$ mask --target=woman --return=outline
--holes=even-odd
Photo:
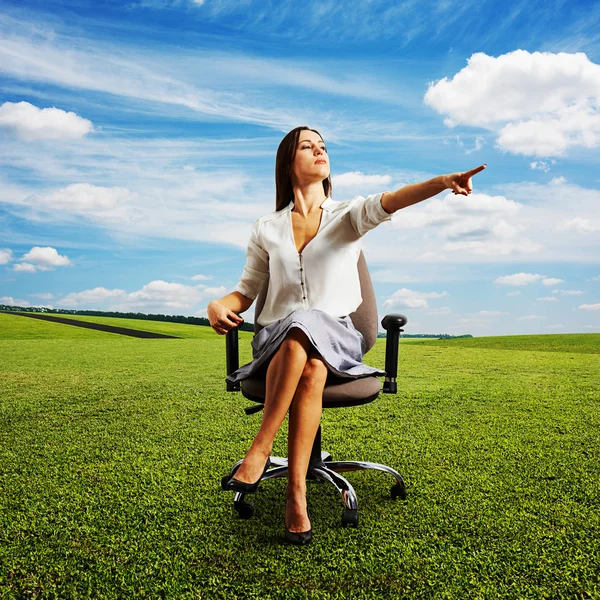
[[[288,465],[286,504],[286,540],[295,543],[307,543],[313,538],[306,503],[306,476],[311,451],[322,413],[322,394],[328,376],[356,377],[386,374],[362,363],[365,347],[363,336],[355,329],[349,316],[362,303],[357,265],[362,235],[384,221],[389,221],[396,211],[451,188],[457,194],[469,195],[472,191],[471,176],[486,168],[486,164],[467,172],[443,175],[422,183],[408,185],[396,191],[356,197],[351,202],[336,202],[331,199],[330,165],[325,145],[318,131],[302,126],[291,130],[279,145],[276,161],[276,211],[257,219],[253,224],[243,274],[234,292],[208,304],[208,318],[213,329],[222,336],[244,321],[239,315],[250,307],[268,276],[268,292],[257,322],[264,327],[252,339],[253,360],[228,376],[228,381],[236,382],[266,368],[266,397],[261,426],[251,446],[227,488],[245,492],[255,491],[257,482],[268,467],[274,439],[289,410]]]

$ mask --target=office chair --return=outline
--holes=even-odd
[[[393,394],[397,392],[398,353],[401,327],[407,323],[407,318],[400,314],[388,314],[382,320],[382,325],[387,332],[386,336],[385,381],[382,389],[377,375],[355,379],[343,379],[329,371],[323,394],[323,409],[353,406],[369,403],[376,399],[381,391]],[[334,461],[329,453],[321,450],[321,425],[319,425],[314,441],[306,478],[321,483],[328,481],[333,484],[341,495],[345,509],[342,515],[342,526],[358,526],[358,503],[354,489],[348,480],[341,476],[339,472],[371,469],[388,472],[397,480],[391,487],[391,499],[406,498],[405,484],[399,473],[390,467],[381,464],[362,461]],[[361,332],[366,343],[366,354],[373,346],[377,338],[377,311],[375,294],[362,250],[357,263],[363,301],[355,312],[349,314],[356,329]],[[233,384],[226,382],[228,392],[241,391],[246,398],[259,404],[244,409],[249,414],[263,410],[265,401],[267,368],[263,367],[252,376]],[[239,369],[238,327],[234,327],[226,333],[226,369],[228,375]],[[285,477],[288,473],[288,458],[270,456],[272,467],[262,475],[261,481],[277,477]],[[240,518],[249,519],[254,513],[253,505],[244,499],[246,494],[235,491],[234,507]],[[268,277],[256,299],[254,330],[255,335],[263,328],[257,321],[264,304],[269,283]],[[223,481],[234,475],[243,458],[234,464],[230,473]]]

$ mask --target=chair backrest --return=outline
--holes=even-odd
[[[361,289],[362,302],[357,309],[349,315],[356,329],[363,335],[366,345],[365,353],[369,351],[375,343],[377,338],[378,324],[378,315],[376,303],[376,298],[372,283],[363,252],[361,249],[357,265]],[[269,278],[268,276],[256,299],[254,322],[254,333],[255,335],[264,327],[257,322],[264,305],[268,288]]]

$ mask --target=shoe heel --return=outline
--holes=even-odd
[[[242,482],[237,480],[232,476],[230,477],[226,476],[221,479],[221,488],[224,490],[228,490],[245,493],[253,493],[257,491],[258,486],[262,480],[262,478],[266,472],[272,465],[269,457],[268,457],[262,474],[256,482],[252,483]]]
[[[291,532],[286,525],[285,530],[285,539],[290,543],[300,545],[304,545],[309,544],[312,540],[312,528],[305,532]]]

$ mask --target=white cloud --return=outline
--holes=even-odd
[[[498,277],[493,281],[496,283],[510,285],[516,285],[521,286],[536,282],[540,280],[543,285],[555,285],[564,281],[557,278],[552,278],[539,274],[525,273],[521,272],[516,274]],[[512,295],[517,295],[513,293]]]
[[[534,170],[541,170],[545,172],[549,171],[550,167],[548,166],[547,162],[543,161],[534,161],[530,163],[530,168]]]
[[[535,300],[540,301],[548,301],[552,302],[553,301],[557,301],[557,298],[553,296],[549,296],[551,297],[540,297]]]
[[[403,308],[424,309],[428,308],[427,298],[438,298],[448,296],[448,292],[437,293],[439,292],[421,292],[407,288],[403,288],[396,291],[384,301],[383,306],[386,310],[390,308]]]
[[[12,270],[16,272],[33,273],[37,272],[35,265],[28,263],[25,262],[21,263],[15,263]]]
[[[551,292],[553,293],[559,293],[563,295],[580,295],[584,293],[582,290],[568,290],[556,289]]]
[[[202,290],[202,291],[205,296],[214,297],[220,297],[226,294],[228,292],[224,286],[212,287],[202,287],[204,286],[198,288]]]
[[[94,129],[91,121],[83,118],[71,111],[67,112],[56,107],[40,109],[28,102],[22,101],[16,103],[10,102],[4,102],[0,107],[0,127],[4,129],[25,141],[48,140],[71,140],[81,138]]]
[[[467,150],[465,150],[465,154],[468,155],[474,152],[476,152],[480,150],[485,142],[485,138],[482,136],[477,136],[475,140],[475,144],[474,148]]]
[[[200,280],[209,280],[213,279],[213,276],[208,276],[200,274],[198,274],[191,277],[191,280],[197,281]]]
[[[204,289],[200,286],[191,286],[159,280],[155,280],[145,285],[140,289],[130,293],[121,289],[109,289],[102,287],[97,287],[93,289],[70,293],[56,303],[59,307],[97,308],[105,310],[126,311],[137,309],[152,310],[182,310],[189,309],[206,298],[221,297],[226,294],[227,290],[224,286]]]
[[[3,248],[5,249],[0,249],[0,264],[6,264],[13,260],[13,255],[12,250],[8,248]]]
[[[29,302],[23,299],[16,299],[10,296],[2,296],[0,299],[0,303],[9,306],[18,306],[27,307],[31,306]]]
[[[331,176],[332,184],[335,188],[368,187],[375,188],[389,185],[392,179],[390,175],[366,175],[358,171],[353,172],[348,172],[335,176]],[[387,191],[382,189],[381,191]]]
[[[34,246],[32,249],[21,257],[20,262],[13,265],[13,270],[20,272],[30,272],[54,270],[55,267],[66,266],[73,266],[73,264],[66,255],[59,255],[56,249],[51,247],[44,247]]]
[[[519,291],[512,291],[514,292],[509,292],[505,295],[508,296],[516,296],[521,295],[521,292]]]
[[[519,203],[509,200],[503,196],[491,196],[481,193],[474,193],[468,196],[448,194],[441,198],[430,198],[422,208],[408,210],[400,215],[394,224],[394,228],[403,229],[413,229],[431,226],[435,228],[437,235],[446,239],[440,249],[447,252],[467,252],[472,255],[493,256],[523,253],[535,253],[541,249],[542,245],[532,241],[523,235],[524,227],[516,218],[522,207]],[[437,253],[426,253],[420,256],[420,260],[434,260],[438,258]]]
[[[559,185],[563,184],[567,182],[567,179],[563,176],[558,176],[560,177],[555,177],[550,180],[549,184],[552,185]]]
[[[51,293],[39,293],[35,294],[28,294],[33,297],[37,297],[43,300],[47,300],[55,298],[53,297],[55,296]]]
[[[38,210],[44,209],[49,212],[64,211],[78,215],[84,215],[89,216],[99,223],[120,225],[134,223],[143,220],[145,213],[134,204],[139,201],[139,195],[125,188],[96,186],[85,183],[72,184],[45,195],[37,195],[25,200],[31,204],[35,204]]]
[[[522,286],[539,281],[540,279],[544,279],[546,276],[539,274],[526,273],[522,272],[511,275],[497,277],[494,281],[494,283],[509,285],[513,285]]]
[[[529,315],[525,316],[517,317],[517,320],[537,320],[544,319],[548,318],[546,316],[538,315]]]
[[[585,235],[599,231],[600,231],[600,226],[593,225],[590,219],[577,216],[557,226],[556,229],[560,231],[572,230]]]
[[[448,221],[459,215],[463,216],[474,215],[472,216],[501,214],[507,216],[514,216],[520,213],[522,206],[517,202],[510,200],[503,196],[492,196],[482,193],[474,192],[468,196],[454,195],[448,191],[445,196],[432,198],[428,200],[425,211],[430,217],[432,222],[441,222]]]
[[[588,311],[600,311],[600,303],[595,303],[597,304],[583,304],[578,307],[578,309]]]
[[[496,133],[499,148],[513,153],[543,157],[563,155],[572,146],[594,147],[600,144],[600,115],[597,108],[600,97],[600,66],[590,61],[584,53],[529,52],[521,49],[496,57],[481,52],[473,54],[467,61],[467,65],[450,80],[446,77],[437,82],[431,82],[424,97],[424,102],[440,113],[447,115],[444,123],[451,127],[461,124],[486,128]]]
[[[70,293],[56,303],[58,306],[71,307],[86,307],[92,309],[101,303],[110,300],[119,299],[128,295],[124,290],[116,289],[109,290],[103,287],[96,287],[94,289]]]

